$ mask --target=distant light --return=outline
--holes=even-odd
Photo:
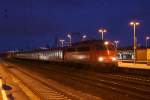
[[[88,36],[84,35],[83,34],[83,38],[86,38]]]
[[[133,25],[137,26],[141,23],[134,21],[130,22],[130,25],[133,26]]]
[[[97,31],[101,32],[105,32],[104,33],[108,31],[105,29],[100,29]]]
[[[150,38],[150,36],[149,38],[147,35],[146,40],[149,40]]]
[[[134,24],[138,25],[141,23],[137,22]]]
[[[69,34],[66,36],[69,38],[72,36]]]
[[[100,30],[97,31],[102,32],[101,28]]]
[[[133,25],[134,23],[135,22],[130,22],[130,25]]]
[[[107,30],[105,29],[102,31],[107,32]]]

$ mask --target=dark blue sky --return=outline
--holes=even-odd
[[[16,48],[33,48],[43,46],[46,44],[52,45],[55,37],[65,37],[65,32],[80,32],[87,33],[88,38],[93,38],[97,39],[101,37],[100,36],[97,31],[99,28],[104,27],[108,29],[108,33],[105,34],[105,39],[112,40],[120,40],[120,46],[125,46],[132,45],[133,37],[132,33],[133,29],[129,24],[130,21],[135,19],[140,21],[141,25],[137,29],[137,33],[138,43],[145,45],[145,41],[144,39],[146,35],[150,35],[150,0],[0,0],[0,50],[10,50]]]

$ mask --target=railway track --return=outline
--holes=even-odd
[[[150,84],[146,83],[150,80],[142,80],[141,78],[140,82],[138,78],[133,78],[121,75],[105,74],[92,74],[94,73],[89,74],[85,74],[88,72],[83,72],[84,74],[80,73],[75,74],[73,73],[69,73],[72,71],[66,72],[64,72],[64,71],[60,69],[60,70],[49,68],[44,67],[42,68],[45,73],[46,74],[50,76],[53,72],[54,74],[58,74],[58,73],[63,77],[65,77],[71,79],[75,81],[79,81],[81,83],[85,84],[89,84],[91,86],[96,86],[98,88],[102,88],[113,91],[127,95],[137,99],[150,100]],[[51,73],[49,73],[50,71]]]
[[[148,79],[133,77],[128,75],[114,74],[106,74],[94,73],[87,71],[79,71],[72,69],[65,69],[65,71],[62,67],[55,67],[41,66],[43,67],[38,67],[36,70],[41,73],[44,74],[48,79],[51,76],[55,76],[55,75],[63,78],[66,79],[72,80],[74,82],[95,87],[101,89],[103,89],[119,93],[126,95],[134,99],[145,100],[150,100],[150,86],[149,82],[150,80]],[[34,68],[31,67],[27,69],[33,70]],[[25,67],[27,67],[26,65]],[[59,68],[59,70],[57,69]]]
[[[34,93],[39,97],[40,97],[41,100],[89,100],[87,99],[92,100],[101,100],[101,98],[87,94],[76,91],[73,91],[67,88],[62,88],[64,87],[60,86],[56,83],[57,85],[51,85],[55,83],[56,82],[50,81],[53,83],[51,84],[47,82],[45,82],[46,80],[42,78],[40,78],[40,77],[33,74],[32,73],[32,69],[30,74],[28,71],[29,70],[25,70],[13,64],[12,66],[11,64],[6,66],[11,69],[8,70],[16,77],[20,79],[21,79],[22,82],[31,89],[33,93]],[[27,80],[31,80],[31,82],[30,82]],[[57,88],[55,87],[57,86]],[[23,74],[25,75],[22,75]],[[21,76],[18,76],[19,75]],[[61,91],[62,90],[64,91]],[[71,93],[68,93],[69,92]]]
[[[74,100],[76,99],[72,97],[68,95],[66,95],[66,94],[55,89],[52,87],[46,85],[48,84],[46,84],[34,77],[33,77],[30,75],[23,72],[20,72],[20,70],[13,69],[9,69],[9,73],[10,71],[11,73],[12,74],[16,77],[24,84],[38,97],[39,97],[39,100]]]

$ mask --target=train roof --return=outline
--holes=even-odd
[[[47,51],[59,50],[63,50],[68,48],[72,48],[77,46],[81,46],[95,44],[102,43],[102,44],[107,40],[88,40],[84,41],[71,44],[73,45],[71,46],[60,47],[50,48],[46,48],[42,49],[40,48],[29,51],[16,52],[19,53],[31,53],[36,52],[34,53],[38,52]]]
[[[71,46],[66,46],[65,48],[79,46],[87,45],[96,44],[102,44],[107,40],[88,40],[84,41],[71,44],[73,45]],[[110,41],[109,40],[109,42],[110,42]]]
[[[72,44],[75,45],[80,45],[85,44],[89,44],[94,43],[92,44],[97,43],[104,43],[106,41],[104,40],[88,40],[86,41],[79,42]]]

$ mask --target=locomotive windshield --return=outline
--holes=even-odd
[[[104,44],[100,44],[96,46],[96,50],[115,50],[115,48],[113,44],[110,43],[106,45]]]
[[[112,44],[111,44],[107,46],[108,50],[115,50],[115,46]]]

